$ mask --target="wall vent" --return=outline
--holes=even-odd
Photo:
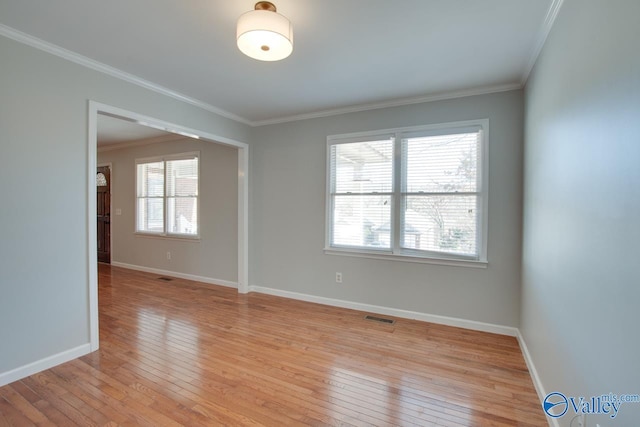
[[[386,324],[391,324],[392,326],[395,322],[395,320],[370,315],[366,315],[363,319],[368,320]]]

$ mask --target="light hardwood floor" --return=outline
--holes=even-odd
[[[0,388],[0,425],[192,426],[201,425],[325,425],[547,426],[520,349],[515,338],[397,318],[394,326],[363,320],[365,313],[258,294],[238,295],[235,290],[180,279],[164,282],[155,275],[99,265],[100,351]]]

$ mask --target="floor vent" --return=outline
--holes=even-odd
[[[391,325],[395,323],[395,320],[384,318],[374,316],[370,315],[367,315],[363,318],[366,320],[375,321],[381,323],[387,324],[391,324]]]
[[[164,281],[169,282],[173,280],[173,278],[167,277],[159,277],[158,280],[160,280]]]

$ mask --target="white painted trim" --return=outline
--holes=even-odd
[[[485,269],[489,266],[487,261],[483,261],[456,259],[450,259],[427,257],[420,257],[400,254],[382,253],[378,253],[357,249],[325,248],[323,253],[327,255],[355,257],[391,261],[415,263],[439,265],[470,268],[478,268]]]
[[[489,86],[465,90],[446,92],[438,94],[428,95],[417,97],[404,98],[374,103],[361,104],[340,108],[326,110],[310,113],[288,116],[279,118],[255,121],[250,122],[251,126],[255,127],[311,119],[372,110],[418,104],[451,99],[509,91],[523,89],[521,82],[501,85]]]
[[[117,267],[160,275],[195,281],[210,284],[233,288],[238,288],[238,283],[230,281],[183,273],[160,269],[112,261],[111,266]]]
[[[476,172],[481,176],[481,185],[480,192],[482,199],[482,206],[478,221],[480,222],[479,233],[476,235],[479,240],[478,245],[480,248],[481,261],[488,263],[489,217],[489,207],[490,191],[489,184],[490,180],[489,176],[490,164],[489,166],[490,156],[490,129],[489,120],[487,117],[483,122],[480,132],[481,144],[482,144],[479,162],[478,161],[480,170]]]
[[[0,387],[30,376],[37,373],[54,367],[90,353],[92,351],[89,343],[82,345],[59,353],[6,372],[0,373]]]
[[[136,238],[146,238],[166,240],[171,240],[185,242],[196,243],[200,243],[201,239],[199,235],[195,236],[180,234],[171,234],[157,233],[138,231],[136,231],[133,233]]]
[[[88,179],[87,198],[88,202],[87,211],[87,252],[89,307],[89,320],[90,348],[92,352],[99,349],[99,325],[98,302],[97,254],[97,225],[96,221],[97,213],[96,176],[95,172],[97,165],[97,120],[98,106],[89,100],[87,151],[87,173]]]
[[[238,293],[245,294],[249,292],[249,149],[247,145],[247,149],[238,150],[238,238]]]
[[[397,317],[415,320],[479,331],[517,337],[518,328],[451,317],[418,312],[361,303],[324,297],[317,296],[282,290],[258,286],[250,286],[249,291],[320,304]]]
[[[542,27],[539,32],[536,42],[531,52],[530,57],[521,79],[521,86],[524,87],[534,67],[554,24],[564,0],[552,0],[548,10]]]
[[[248,144],[229,138],[190,128],[163,120],[155,118],[110,105],[90,100],[89,102],[96,107],[96,111],[112,117],[165,131],[172,134],[180,135],[194,138],[195,139],[202,139],[221,144],[231,146],[242,149],[248,149]]]
[[[522,353],[530,374],[540,402],[543,402],[548,393],[546,391],[543,385],[525,341],[519,329],[516,329],[516,337],[519,343]],[[553,418],[546,416],[549,426],[550,427],[560,427],[557,418]]]
[[[199,100],[170,89],[108,65],[99,62],[79,54],[10,27],[0,23],[0,35],[54,55],[80,65],[158,93],[189,104],[216,114],[223,117],[245,124],[251,125],[250,121],[244,118]]]

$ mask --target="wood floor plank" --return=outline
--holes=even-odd
[[[45,415],[50,422],[57,426],[73,426],[74,424],[72,420],[52,405],[52,404],[45,400],[40,400],[34,403],[34,405],[37,409]]]
[[[0,423],[9,426],[35,426],[35,424],[21,412],[3,398],[0,398],[0,414],[3,416],[0,419]]]
[[[10,385],[5,387],[0,388],[0,399],[4,399],[9,404],[36,425],[43,426],[49,426],[53,425],[42,412],[41,412],[35,407],[13,387]]]
[[[179,279],[160,281],[156,275],[99,264],[100,350],[91,354],[0,388],[0,425],[184,426],[236,425],[255,426],[436,426],[451,427],[474,426],[547,426],[546,421],[516,338],[403,319],[389,325],[364,320],[365,313],[260,294],[238,295],[234,289]]]

